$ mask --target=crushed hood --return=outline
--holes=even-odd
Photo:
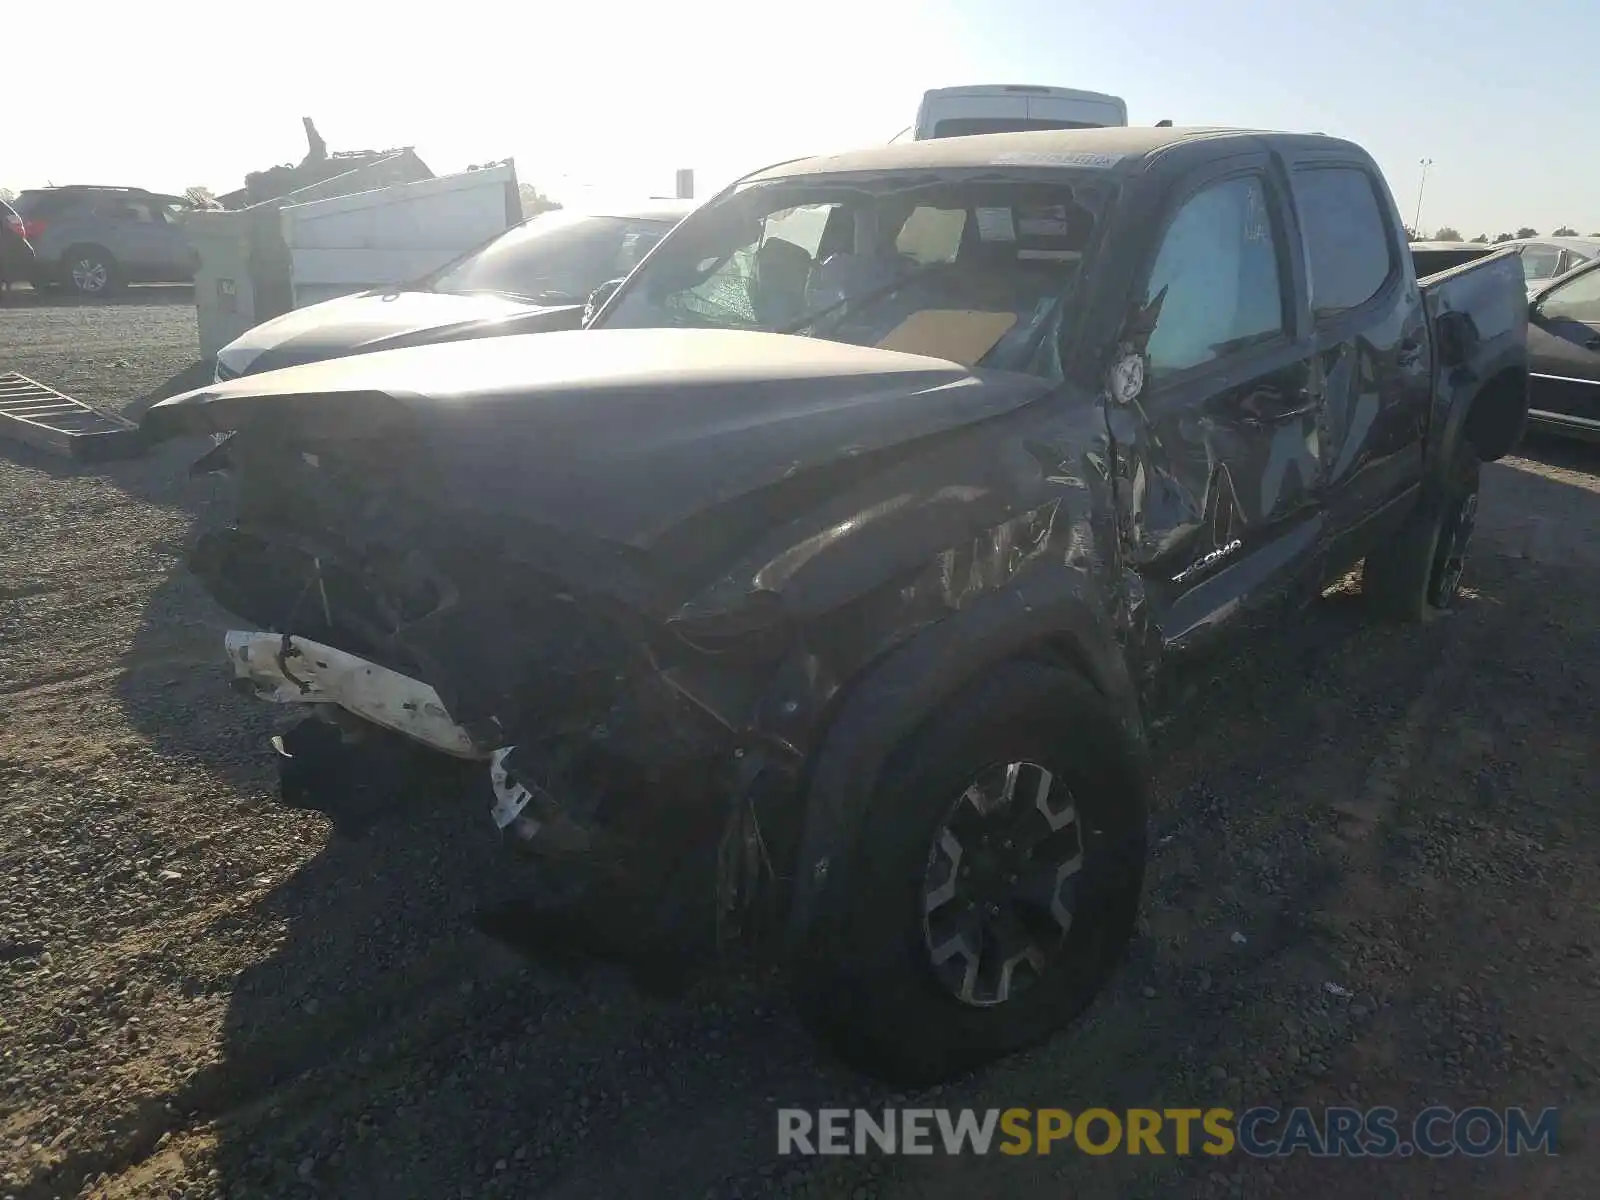
[[[689,517],[829,464],[947,432],[1014,410],[1053,389],[1049,382],[1028,376],[977,370],[925,356],[771,333],[680,329],[605,329],[516,336],[381,352],[276,371],[202,388],[152,406],[143,421],[151,439],[264,425],[300,443],[381,437],[402,429],[426,447],[428,487],[448,503],[521,517],[641,548]]]
[[[463,295],[422,291],[378,291],[336,298],[285,313],[250,329],[218,352],[218,362],[232,375],[254,374],[341,356],[441,341],[532,331],[555,314],[581,313],[581,306],[540,306],[508,296],[487,293]]]

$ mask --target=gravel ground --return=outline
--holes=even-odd
[[[517,886],[480,812],[447,795],[411,799],[353,826],[282,805],[265,745],[269,714],[225,688],[217,651],[223,620],[180,567],[187,537],[216,501],[210,485],[183,477],[194,446],[172,446],[145,460],[85,470],[0,442],[0,903],[0,1197],[838,1196],[1265,1196],[1600,1196],[1600,1167],[1584,1131],[1600,1074],[1600,824],[1595,815],[1600,651],[1600,455],[1551,443],[1489,469],[1469,598],[1459,613],[1411,631],[1363,628],[1351,594],[1337,591],[1258,660],[1200,695],[1163,739],[1150,896],[1131,962],[1087,1019],[1049,1045],[921,1097],[891,1097],[820,1056],[767,976],[709,980],[676,1000],[646,997],[609,968],[559,968],[522,957],[474,930],[474,915]],[[1429,1103],[1564,1106],[1560,1158],[1333,1162],[1056,1155],[1018,1159],[776,1159],[774,1109],[780,1105],[1108,1106],[1329,1103],[1344,1100],[1416,1111]],[[193,308],[145,297],[145,304],[0,307],[0,370],[17,369],[89,401],[136,410],[196,359]]]

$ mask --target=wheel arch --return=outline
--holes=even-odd
[[[1506,368],[1488,378],[1473,397],[1463,421],[1461,435],[1476,451],[1480,462],[1494,462],[1510,453],[1520,440],[1526,425],[1529,403],[1529,377],[1526,370]]]
[[[1137,688],[1104,610],[1087,598],[1083,574],[1061,567],[1042,582],[1034,572],[1026,580],[1026,594],[1015,588],[992,594],[902,643],[866,668],[834,707],[805,775],[800,796],[803,807],[788,914],[790,949],[800,951],[813,942],[835,911],[835,900],[844,893],[850,851],[882,770],[896,748],[961,689],[997,663],[1019,658],[1048,662],[1081,675],[1104,700],[1136,753],[1144,754],[1144,731]]]

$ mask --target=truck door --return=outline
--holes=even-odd
[[[1195,648],[1240,610],[1261,606],[1295,587],[1309,571],[1319,527],[1319,464],[1316,452],[1320,399],[1313,387],[1308,344],[1296,334],[1303,325],[1299,261],[1294,246],[1282,176],[1265,154],[1228,159],[1183,186],[1171,205],[1134,295],[1144,312],[1134,344],[1143,341],[1144,385],[1134,400],[1109,405],[1111,432],[1118,449],[1119,505],[1125,554],[1142,579],[1163,642],[1171,651]]]
[[[1535,420],[1542,424],[1569,428],[1600,437],[1600,267],[1586,269],[1557,283],[1539,297],[1531,311],[1527,337],[1531,371],[1530,400]]]
[[[1317,435],[1317,451],[1324,474],[1330,524],[1336,532],[1356,525],[1406,494],[1418,481],[1429,412],[1431,367],[1423,302],[1386,189],[1367,163],[1339,157],[1314,157],[1294,163],[1290,183],[1305,254],[1313,347],[1313,387],[1324,396],[1325,420]]]

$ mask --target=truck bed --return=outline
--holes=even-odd
[[[1422,243],[1412,243],[1410,249],[1417,276],[1423,278],[1462,265],[1478,261],[1499,251],[1497,247],[1487,243],[1456,246]]]
[[[1516,429],[1473,440],[1484,448],[1482,458],[1491,461],[1509,451],[1519,437],[1526,415],[1528,301],[1520,257],[1515,250],[1505,249],[1421,278],[1419,282],[1430,329],[1435,395],[1428,439],[1430,452],[1451,434],[1451,424],[1465,420],[1476,395],[1485,388],[1500,386],[1521,387],[1521,418]]]

